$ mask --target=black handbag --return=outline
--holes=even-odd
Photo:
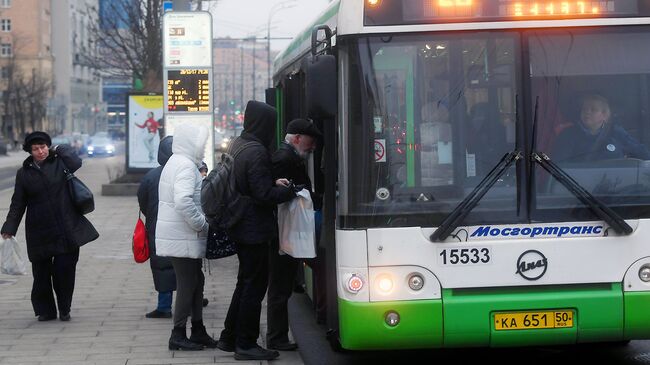
[[[208,233],[206,249],[206,259],[217,259],[227,257],[236,254],[236,246],[234,242],[229,238],[225,230],[210,227]]]
[[[93,194],[91,190],[65,166],[65,163],[61,160],[64,167],[64,172],[67,182],[69,191],[73,205],[80,214],[84,215],[93,211],[95,207]]]

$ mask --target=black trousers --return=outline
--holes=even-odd
[[[268,278],[268,243],[261,244],[237,244],[237,254],[239,261],[239,267],[236,287],[229,307],[220,339],[229,342],[234,342],[238,348],[248,349],[256,345],[260,330],[261,304],[267,290]]]
[[[79,256],[79,251],[78,249],[73,252],[54,256],[46,259],[32,262],[32,272],[34,278],[31,295],[31,300],[36,317],[42,315],[53,316],[57,316],[57,303],[59,314],[67,314],[70,312],[75,282],[76,266]],[[56,305],[55,302],[53,289],[56,294]]]
[[[202,321],[202,312],[203,308],[202,304],[205,278],[201,268],[203,259],[169,257],[176,275],[176,300],[174,308],[174,327],[186,327],[187,322],[187,318],[191,316],[192,321]]]
[[[266,337],[267,345],[285,343],[289,341],[288,334],[289,328],[287,302],[293,291],[295,279],[300,260],[288,255],[280,255],[278,252],[278,243],[276,239],[269,247],[269,278],[267,304],[267,325],[268,325]]]

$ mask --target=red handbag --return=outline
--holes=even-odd
[[[133,235],[132,246],[134,258],[137,263],[142,263],[146,262],[149,258],[149,244],[146,230],[145,225],[140,216],[140,211],[138,219],[136,223]]]

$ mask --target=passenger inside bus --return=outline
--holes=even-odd
[[[471,106],[465,136],[467,143],[467,152],[476,156],[476,172],[478,176],[482,177],[486,175],[498,162],[505,153],[509,152],[509,147],[506,140],[506,130],[500,119],[499,114],[496,109],[496,105],[492,105],[487,102],[480,102]],[[493,106],[494,110],[489,109]]]
[[[579,122],[561,132],[554,145],[554,150],[551,156],[556,162],[580,162],[627,158],[633,158],[645,160],[650,160],[650,151],[646,145],[640,143],[631,136],[622,127],[611,120],[611,112],[608,100],[603,96],[596,94],[590,94],[582,98],[582,105]]]

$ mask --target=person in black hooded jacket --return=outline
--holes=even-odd
[[[14,237],[26,210],[25,230],[28,258],[32,263],[33,283],[31,297],[33,308],[39,321],[49,321],[57,318],[57,304],[60,320],[69,321],[76,274],[76,266],[79,256],[79,247],[98,238],[99,234],[88,220],[75,209],[68,188],[68,184],[64,168],[75,173],[83,164],[72,146],[66,145],[51,146],[51,138],[46,132],[36,131],[26,135],[23,150],[30,154],[16,174],[15,187],[7,217],[0,231],[4,239]],[[56,295],[56,304],[53,293],[53,288]]]
[[[155,239],[156,224],[158,212],[158,187],[161,174],[164,166],[172,155],[172,148],[173,136],[168,136],[160,141],[158,152],[158,162],[160,166],[149,171],[142,179],[137,194],[140,209],[146,218],[145,225],[149,243],[150,263],[155,289],[158,293],[158,304],[156,309],[146,314],[146,318],[172,318],[172,303],[173,293],[176,289],[176,278],[174,270],[170,260],[166,257],[156,256]]]
[[[231,153],[250,142],[234,159],[234,171],[237,189],[240,194],[249,197],[250,201],[241,220],[228,231],[229,236],[237,245],[237,254],[239,261],[239,268],[236,286],[217,347],[224,351],[235,352],[235,360],[270,360],[279,356],[278,352],[264,349],[257,344],[260,328],[261,303],[265,295],[268,282],[268,245],[277,235],[277,221],[274,214],[276,206],[295,197],[295,193],[288,186],[288,180],[281,178],[274,181],[269,147],[275,134],[276,114],[275,108],[257,101],[249,101],[245,110],[244,131],[241,136],[233,142],[230,148]]]

